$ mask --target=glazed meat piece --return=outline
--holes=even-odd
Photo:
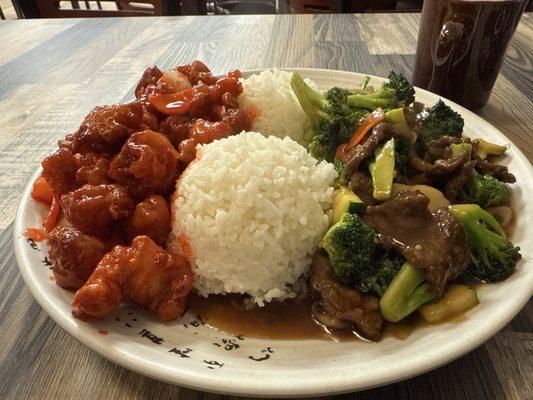
[[[211,85],[217,82],[217,78],[213,77],[211,72],[207,66],[202,62],[197,60],[189,64],[184,65],[176,67],[179,72],[187,76],[191,84],[195,85],[201,82]]]
[[[93,153],[88,153],[84,154],[76,154],[75,157],[77,164],[76,180],[79,187],[85,184],[96,185],[112,183],[112,181],[108,175],[109,165],[111,161],[110,158],[104,155]]]
[[[106,252],[106,246],[102,241],[91,236],[85,234],[73,227],[59,226],[52,230],[48,236],[48,242],[50,247],[49,256],[53,264],[52,269],[58,285],[65,288],[76,289],[82,287]]]
[[[410,165],[417,170],[420,171],[429,176],[441,176],[449,174],[454,172],[461,168],[462,165],[470,160],[469,154],[464,154],[461,156],[452,158],[444,159],[438,159],[433,162],[435,163],[430,163],[424,160],[413,154],[410,158]]]
[[[512,174],[508,172],[508,168],[505,166],[493,163],[483,160],[479,160],[476,166],[477,171],[483,174],[487,173],[493,175],[497,179],[503,182],[510,183],[516,183],[516,177]]]
[[[353,288],[342,285],[335,279],[327,256],[321,252],[317,252],[314,257],[311,269],[311,288],[320,295],[320,299],[313,307],[314,316],[322,323],[328,327],[334,329],[342,329],[354,326],[361,335],[372,340],[376,340],[380,337],[384,321],[379,310],[379,302],[376,297],[369,295],[363,295],[359,293]]]
[[[451,144],[456,144],[461,143],[465,140],[460,138],[445,135],[438,139],[432,140],[428,143],[428,152],[430,156],[431,156],[433,160],[440,159],[444,159],[449,158],[448,150]]]
[[[75,134],[71,133],[65,136],[65,138],[59,140],[58,142],[58,146],[60,149],[62,148],[70,150],[73,154],[75,153],[74,146],[74,135]]]
[[[201,119],[195,121],[189,117],[179,116],[170,116],[163,120],[160,127],[162,133],[164,133],[176,149],[180,150],[180,160],[184,162],[189,162],[194,159],[196,150],[196,144],[202,144],[209,143],[214,140],[244,131],[251,130],[252,122],[249,115],[243,110],[224,107],[211,107],[209,118],[215,120],[214,122]]]
[[[90,235],[100,238],[106,238],[111,235],[115,222],[129,217],[133,213],[134,204],[129,195],[127,189],[123,186],[116,184],[106,184],[104,185],[85,185],[78,189],[62,196],[60,201],[61,207],[66,218],[72,225],[84,233]]]
[[[149,113],[147,109],[139,102],[129,102],[131,103],[95,107],[85,118],[83,122],[73,136],[73,146],[76,153],[84,153],[91,152],[111,154],[115,153],[133,133],[150,129],[157,130],[158,126],[158,122],[156,117]]]
[[[242,93],[242,84],[235,78],[225,77],[216,81],[215,85],[207,85],[201,82],[192,88],[192,97],[188,109],[190,115],[196,118],[205,118],[210,115],[213,115],[211,107],[222,106],[223,102],[229,103],[229,96],[236,98]]]
[[[395,248],[409,261],[420,268],[425,269],[430,291],[438,296],[442,296],[447,282],[455,279],[462,274],[468,265],[469,259],[469,248],[463,225],[445,208],[441,208],[432,213],[428,210],[429,199],[419,191],[413,190],[401,190],[392,200],[380,205],[367,207],[364,220],[376,230],[380,244],[388,248]]]
[[[84,320],[99,319],[111,314],[122,302],[132,301],[154,312],[160,320],[165,321],[173,320],[180,316],[183,311],[187,294],[191,290],[193,281],[190,266],[186,258],[172,255],[158,246],[149,238],[145,236],[137,236],[130,247],[117,246],[103,257],[90,277],[83,287],[77,291],[72,304],[72,314],[76,317]]]
[[[136,99],[142,102],[146,100],[147,93],[154,90],[150,88],[155,88],[159,79],[161,78],[163,74],[161,70],[157,66],[153,66],[146,69],[143,74],[135,90],[135,95]]]
[[[138,203],[131,217],[125,223],[124,227],[127,235],[130,241],[137,236],[144,235],[149,237],[160,246],[163,246],[171,229],[170,224],[171,217],[169,208],[165,199],[158,195],[153,195]]]
[[[197,119],[189,134],[189,138],[181,142],[179,146],[179,157],[180,161],[187,163],[191,162],[196,156],[196,146],[199,144],[203,144],[210,143],[215,140],[224,138],[234,134],[235,133],[231,127],[225,122],[211,122],[200,119]]]
[[[445,187],[445,196],[451,203],[455,203],[459,194],[468,181],[469,178],[477,162],[478,161],[474,160],[466,163],[462,165],[461,169],[452,177],[446,182]]]
[[[353,173],[358,169],[361,162],[368,157],[373,154],[374,150],[382,143],[393,137],[394,133],[390,125],[383,122],[376,125],[372,130],[372,132],[368,139],[362,144],[357,145],[356,147],[349,151],[345,158],[346,164],[346,168],[349,174]]]
[[[178,154],[168,139],[161,133],[149,131],[135,133],[129,138],[120,151],[113,159],[110,165],[109,175],[118,182],[127,186],[130,193],[135,199],[142,199],[153,194],[165,194],[173,188],[174,179],[178,171]]]
[[[164,134],[170,141],[176,150],[178,149],[181,142],[189,137],[189,133],[194,124],[194,120],[185,116],[174,115],[166,117],[161,123],[160,126],[160,132]]]
[[[72,152],[66,148],[59,148],[43,160],[41,164],[43,168],[42,175],[55,191],[59,193],[67,193],[77,187],[76,174],[77,168],[77,162]]]
[[[350,178],[349,187],[357,196],[361,198],[366,205],[372,205],[376,203],[376,201],[373,196],[373,186],[371,177],[367,175],[362,172],[356,171]]]
[[[235,134],[239,133],[243,131],[247,131],[251,130],[252,125],[252,121],[248,113],[241,109],[237,109],[224,107],[222,114],[222,121],[230,126]]]

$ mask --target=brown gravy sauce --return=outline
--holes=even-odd
[[[200,315],[202,319],[208,326],[231,335],[243,335],[249,337],[268,339],[310,340],[344,341],[365,340],[350,330],[329,330],[313,319],[311,311],[313,300],[309,297],[269,303],[262,307],[246,308],[243,303],[243,297],[231,295],[226,296],[214,295],[205,298],[196,294],[191,294],[189,298],[189,311],[196,315]],[[383,336],[404,340],[416,329],[429,326],[421,317],[415,314],[398,323],[386,323]],[[440,323],[458,323],[466,319],[464,314],[460,314]]]

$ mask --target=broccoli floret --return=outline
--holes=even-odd
[[[406,106],[414,102],[415,94],[414,88],[408,80],[402,75],[393,71],[391,71],[389,75],[389,80],[382,85],[376,92],[366,94],[356,93],[347,96],[348,104],[353,107],[367,109],[371,111],[377,108],[390,109],[404,105]]]
[[[521,257],[519,251],[519,247],[513,245],[507,238],[503,229],[492,215],[475,204],[460,204],[449,206],[450,211],[461,221],[465,229],[470,249],[470,262],[466,272],[466,275],[478,280],[486,282],[497,282],[505,279],[512,274],[518,261]]]
[[[358,289],[363,292],[367,292],[372,291],[380,297],[382,297],[391,282],[400,269],[404,262],[404,258],[398,254],[386,254],[377,258],[375,262],[375,273],[362,280],[358,286]]]
[[[395,71],[391,71],[388,77],[389,81],[384,85],[395,90],[395,97],[394,101],[396,105],[403,102],[403,105],[407,106],[413,103],[415,99],[415,91],[413,86],[406,77],[405,77],[400,73],[396,73]]]
[[[434,299],[435,295],[429,292],[424,271],[416,267],[409,262],[405,262],[401,267],[400,271],[396,274],[387,288],[380,301],[380,311],[385,319],[392,322],[398,322],[416,310],[422,305]]]
[[[340,220],[327,231],[320,244],[328,254],[332,268],[336,276],[341,282],[351,285],[364,281],[375,274],[375,265],[373,257],[376,246],[377,236],[375,232],[371,227],[364,223],[358,215],[347,213],[342,216]]]
[[[360,109],[364,109],[372,111],[377,108],[388,109],[394,108],[396,91],[385,83],[381,88],[374,92],[366,94],[361,94],[357,93],[348,95],[347,100],[348,104],[352,107]]]
[[[339,88],[332,88],[323,95],[315,91],[307,85],[298,73],[294,73],[291,82],[291,86],[302,108],[311,121],[314,130],[314,134],[308,146],[309,152],[318,159],[325,159],[332,161],[336,150],[339,145],[348,141],[353,133],[361,118],[367,115],[369,111],[362,109],[354,109],[348,105],[347,99],[350,94],[347,90]]]
[[[470,203],[477,204],[483,208],[508,205],[510,193],[505,183],[500,181],[489,174],[481,175],[474,170],[470,175],[466,184],[459,194],[458,199],[460,203]]]
[[[456,137],[461,137],[464,125],[464,120],[458,113],[454,111],[441,100],[439,100],[436,104],[424,113],[426,113],[420,126],[420,130],[418,139],[424,144],[430,143],[429,141],[437,139],[444,135]]]
[[[406,175],[406,168],[407,168],[412,146],[411,142],[403,136],[399,135],[395,137],[395,167],[397,171],[403,175]]]
[[[342,160],[338,159],[334,159],[336,160],[333,160],[333,165],[335,170],[338,174],[339,176],[335,179],[334,184],[334,186],[347,186],[348,180],[347,172],[346,167],[346,162]]]

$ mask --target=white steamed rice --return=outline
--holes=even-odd
[[[331,164],[323,161],[319,163],[300,145],[289,138],[265,137],[255,132],[245,132],[200,147],[198,160],[190,164],[178,182],[173,207],[173,233],[175,237],[186,236],[192,254],[191,261],[195,275],[195,287],[201,295],[235,293],[248,294],[258,306],[274,299],[280,300],[296,296],[295,289],[291,286],[308,271],[315,248],[329,225],[328,211],[331,207],[332,181],[337,175]]]
[[[288,136],[306,147],[311,127],[311,123],[301,107],[290,85],[293,72],[274,70],[265,70],[258,74],[252,75],[242,81],[243,93],[236,99],[242,108],[251,108],[256,116],[253,120],[252,130],[262,133],[266,136],[273,135],[281,138]],[[309,79],[305,79],[306,83],[316,89],[316,85]]]

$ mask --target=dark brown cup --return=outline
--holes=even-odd
[[[446,97],[470,109],[478,109],[486,105],[503,61],[508,44],[515,31],[521,16],[527,4],[527,0],[425,0],[421,16],[413,80],[414,85]]]

